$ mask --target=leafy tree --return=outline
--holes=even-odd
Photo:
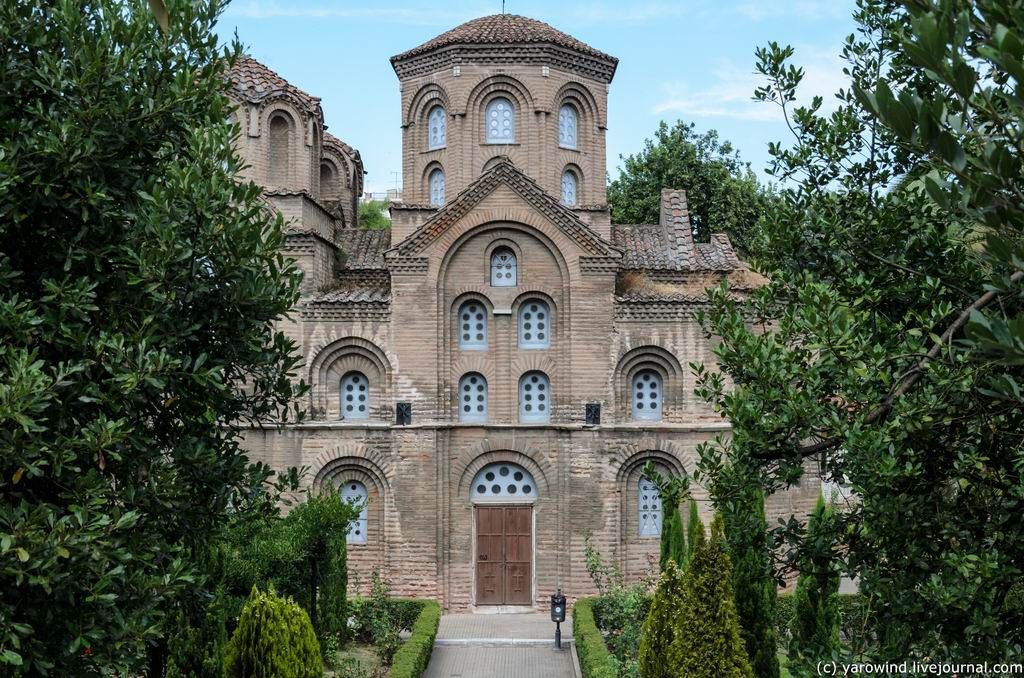
[[[676,678],[680,675],[667,661],[668,652],[680,628],[676,621],[684,601],[684,573],[674,560],[670,558],[664,567],[649,610],[643,626],[639,649],[639,664],[640,674],[645,678]]]
[[[691,498],[689,502],[688,511],[687,537],[688,547],[687,561],[692,560],[695,549],[699,539],[704,538],[704,527],[699,515],[698,507],[695,499]]]
[[[366,229],[385,229],[391,227],[391,219],[387,216],[388,204],[386,200],[369,200],[359,204],[359,227]]]
[[[1014,657],[1024,643],[1024,629],[1004,609],[1005,599],[1022,576],[1024,558],[1024,496],[1021,492],[1020,436],[1024,423],[1020,385],[1024,375],[1024,174],[1021,170],[1023,110],[1019,89],[1024,42],[1024,17],[1016,3],[909,0],[903,3],[862,0],[855,15],[859,28],[842,49],[852,84],[837,95],[838,110],[823,115],[820,98],[805,108],[791,107],[804,72],[789,63],[793,50],[773,44],[758,51],[758,68],[768,79],[756,96],[782,106],[796,139],[792,148],[772,144],[772,173],[786,185],[756,244],[755,262],[772,283],[740,302],[718,288],[705,320],[708,331],[722,338],[715,348],[719,372],[699,369],[698,389],[732,424],[731,439],[701,447],[701,471],[711,480],[737,465],[768,494],[798,481],[811,468],[852,487],[859,499],[839,509],[827,539],[809,541],[795,519],[776,533],[786,552],[780,567],[794,567],[808,556],[828,558],[859,581],[879,645],[871,652],[882,659],[971,656]]]
[[[798,671],[809,676],[817,674],[817,661],[831,659],[840,650],[840,615],[838,594],[840,578],[835,566],[828,557],[823,558],[819,555],[809,555],[802,564],[794,596],[794,615],[791,625],[791,635],[789,647],[789,669],[791,673]],[[820,497],[809,518],[806,539],[811,542],[831,539],[833,531],[829,524],[835,520],[834,510],[825,504],[824,497]],[[827,547],[814,550],[812,554],[828,553]]]
[[[713,521],[709,542],[699,537],[693,559],[683,578],[683,596],[676,602],[675,631],[664,662],[672,669],[671,676],[685,676],[697,678],[748,678],[753,675],[739,631],[739,621],[735,606],[731,576],[732,567],[726,548],[723,523],[719,515]]]
[[[660,195],[663,188],[686,189],[690,219],[696,240],[707,242],[712,232],[725,232],[741,252],[746,252],[756,224],[771,200],[770,195],[758,182],[748,164],[741,161],[739,155],[730,142],[720,140],[715,129],[699,134],[694,125],[678,121],[671,127],[662,120],[653,139],[646,139],[642,152],[622,158],[624,165],[618,177],[608,186],[608,196],[612,209],[612,218],[615,223],[658,223],[660,214]]]
[[[212,29],[222,7],[216,0],[174,3],[162,29],[143,0],[60,3],[26,0],[0,3],[0,235],[0,672],[79,676],[100,671],[137,676],[149,653],[153,672],[162,670],[163,641],[179,600],[204,583],[201,552],[231,511],[241,515],[277,500],[267,487],[269,468],[250,465],[240,446],[241,428],[254,421],[288,420],[289,406],[299,394],[295,345],[273,326],[297,301],[301,273],[280,253],[285,224],[266,211],[258,186],[238,180],[240,161],[233,151],[226,71],[238,48],[220,49]]]
[[[318,642],[308,615],[301,607],[291,600],[277,596],[273,590],[262,592],[254,587],[243,609],[238,625],[232,636],[224,661],[226,675],[232,678],[320,678],[324,672]]]

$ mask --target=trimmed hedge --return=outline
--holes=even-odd
[[[418,608],[418,613],[411,625],[411,635],[400,647],[395,655],[388,675],[392,678],[419,678],[426,668],[431,655],[438,629],[441,612],[440,605],[435,601],[428,600],[396,599],[396,612],[403,627],[414,609]]]
[[[608,650],[603,635],[596,625],[593,609],[594,598],[580,598],[575,602],[572,613],[574,643],[584,678],[618,678],[618,663]]]

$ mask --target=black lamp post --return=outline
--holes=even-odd
[[[555,642],[556,648],[561,650],[561,637],[560,624],[566,620],[566,599],[559,586],[557,593],[551,595],[551,620],[556,623]]]

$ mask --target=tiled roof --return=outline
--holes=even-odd
[[[361,159],[359,151],[325,130],[323,139],[325,143],[336,145],[349,155],[353,157],[361,164]]]
[[[659,224],[616,225],[612,225],[612,242],[623,250],[620,269],[695,271],[730,271],[740,268],[741,264],[725,234],[713,234],[710,243],[693,243],[693,251],[682,257],[680,252],[689,248],[689,243],[684,243],[683,247]]]
[[[339,230],[338,235],[339,244],[346,257],[344,268],[352,270],[361,269],[386,269],[384,257],[384,252],[391,246],[391,229],[376,229],[346,228]]]
[[[476,18],[462,24],[412,49],[392,57],[393,63],[443,47],[462,44],[534,44],[539,43],[552,44],[581,52],[590,56],[616,63],[617,59],[592,47],[573,37],[539,20],[511,14],[498,14]]]
[[[241,55],[233,67],[230,74],[232,81],[238,94],[250,102],[258,102],[275,93],[283,93],[292,95],[312,111],[320,106],[320,99],[309,94],[291,84],[274,71],[248,55]]]
[[[391,299],[389,286],[372,285],[368,286],[360,285],[347,285],[324,293],[312,299],[311,303],[315,304],[322,303],[388,303]]]

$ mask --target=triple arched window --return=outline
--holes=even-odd
[[[663,385],[661,375],[655,370],[645,369],[636,373],[633,378],[633,399],[632,416],[635,421],[660,421],[662,417],[662,397]]]
[[[365,485],[360,482],[352,480],[345,483],[341,488],[342,500],[361,507],[358,518],[351,523],[347,536],[347,543],[367,543],[368,513],[367,505],[368,501],[368,495]]]
[[[470,300],[462,304],[459,309],[459,349],[480,350],[487,348],[487,325],[488,321],[487,310],[482,301]]]
[[[571,104],[565,104],[561,106],[559,114],[559,146],[564,148],[573,149],[577,149],[577,140],[578,118],[576,110]]]
[[[459,382],[458,404],[459,408],[459,420],[465,423],[486,422],[488,413],[488,403],[487,382],[484,376],[476,372],[464,375]]]
[[[578,185],[578,180],[576,174],[571,169],[567,169],[562,173],[561,184],[561,203],[566,206],[571,207],[575,207],[577,203]]]
[[[516,256],[510,248],[506,247],[500,247],[495,249],[491,256],[490,267],[490,285],[496,287],[514,287],[517,283],[517,261]]]
[[[447,118],[445,110],[442,106],[436,106],[428,113],[428,150],[432,150],[446,147],[447,137]]]
[[[511,101],[504,97],[496,97],[487,104],[485,111],[485,143],[506,144],[515,142],[515,110]]]
[[[639,479],[638,494],[639,532],[640,537],[660,536],[663,513],[662,501],[656,485],[651,481],[645,478]]]
[[[361,420],[369,418],[370,404],[370,398],[369,383],[365,375],[361,372],[353,371],[344,375],[340,383],[340,409],[343,420]]]
[[[547,375],[539,371],[532,371],[524,373],[519,382],[519,418],[521,423],[545,423],[550,421],[550,409],[551,405],[550,392],[550,384]]]
[[[444,205],[445,201],[445,175],[443,169],[437,168],[429,173],[429,185],[430,205],[436,207],[440,207]]]
[[[519,306],[518,321],[518,344],[521,349],[543,349],[550,347],[551,327],[550,309],[547,302],[540,299],[527,299]]]

